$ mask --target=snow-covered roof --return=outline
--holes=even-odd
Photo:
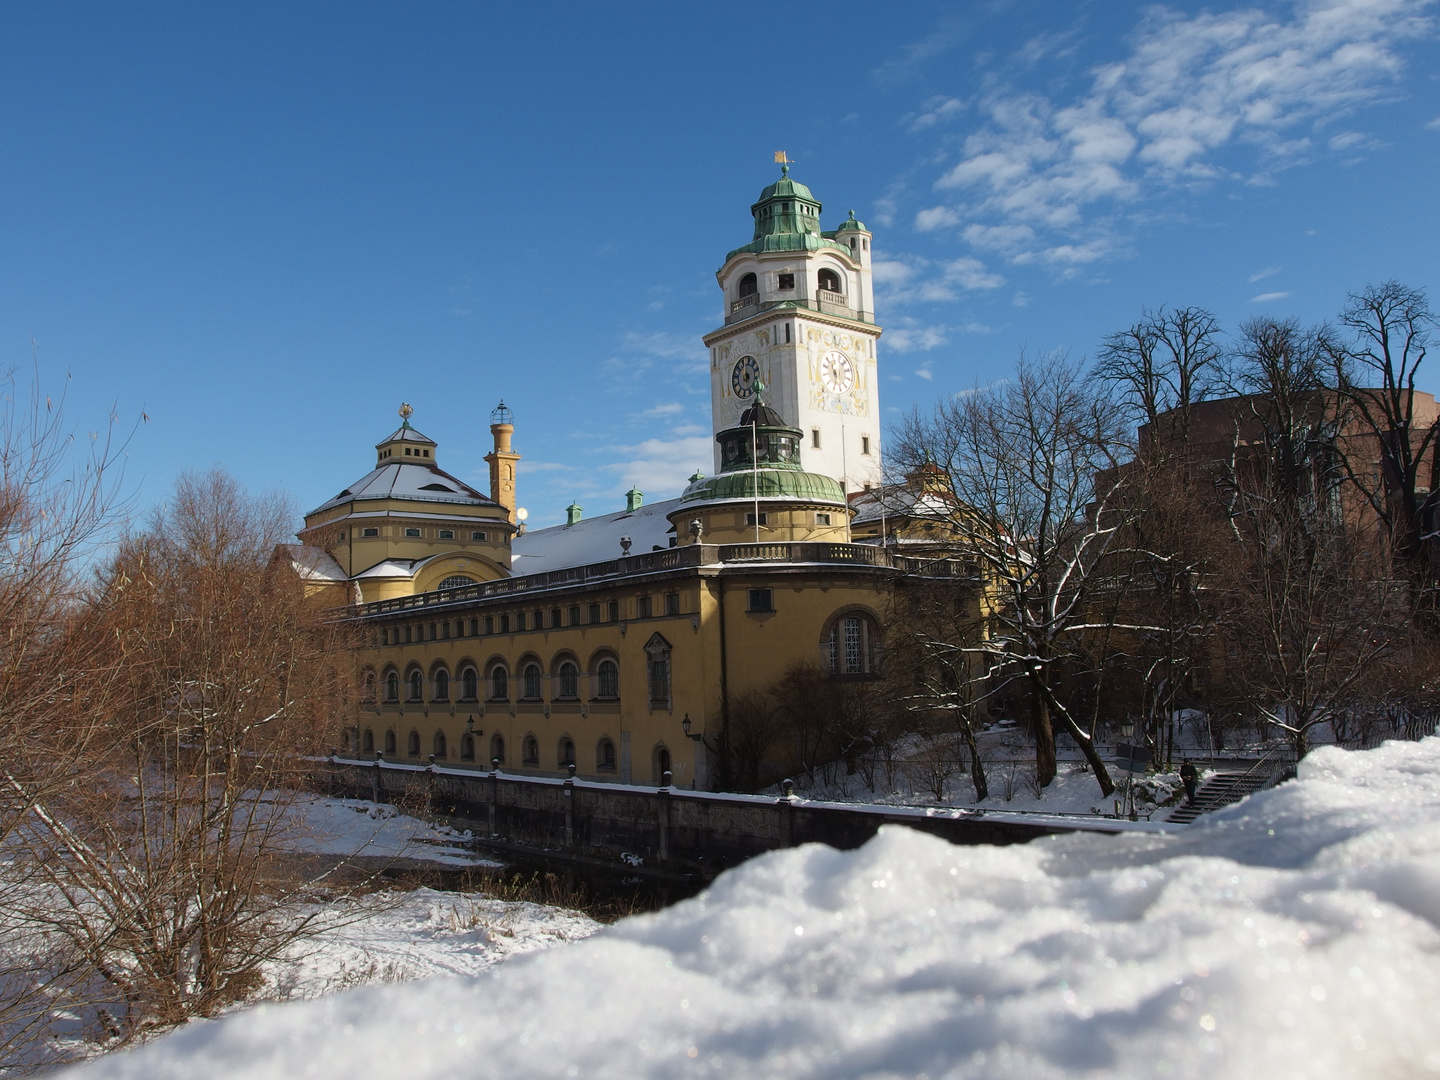
[[[681,499],[675,498],[654,503],[635,510],[584,519],[573,525],[561,525],[526,532],[512,540],[512,576],[521,576],[616,559],[622,555],[620,540],[624,535],[631,538],[631,554],[645,554],[657,548],[670,547],[671,526],[665,515],[681,507]]]
[[[851,526],[880,521],[882,517],[896,517],[929,518],[939,520],[948,519],[954,508],[954,501],[946,494],[934,491],[918,490],[907,484],[895,484],[869,489],[850,498],[850,506],[856,511]]]
[[[352,500],[409,499],[467,505],[496,505],[478,491],[432,464],[405,462],[391,462],[378,467],[312,512],[317,513]]]
[[[356,579],[379,578],[409,578],[413,576],[417,567],[427,559],[386,559],[355,575]]]
[[[293,544],[279,545],[287,554],[296,573],[305,581],[335,582],[346,582],[348,578],[343,569],[329,553],[320,548],[309,545]]]

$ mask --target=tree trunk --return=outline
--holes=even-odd
[[[1037,673],[1032,676],[1032,732],[1036,745],[1036,765],[1037,785],[1042,788],[1048,786],[1057,774],[1055,741],[1048,699],[1048,687],[1044,686],[1042,674]]]
[[[977,802],[988,798],[988,784],[983,765],[978,750],[972,724],[966,724],[965,731],[965,741],[969,751],[972,783],[975,789]]]

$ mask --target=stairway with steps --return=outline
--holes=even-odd
[[[1167,817],[1166,821],[1172,823],[1190,823],[1203,814],[1237,802],[1264,787],[1271,778],[1271,771],[1253,769],[1247,772],[1217,772],[1206,779],[1198,788],[1194,804],[1183,804]]]

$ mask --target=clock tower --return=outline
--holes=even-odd
[[[882,330],[875,324],[871,268],[871,234],[852,214],[835,231],[821,232],[821,205],[806,186],[788,178],[788,164],[777,182],[765,188],[752,208],[754,235],[750,243],[729,253],[716,275],[724,298],[724,325],[703,338],[710,355],[713,430],[719,432],[736,426],[742,413],[754,403],[755,383],[764,382],[766,403],[802,434],[801,461],[805,471],[835,478],[850,494],[881,482],[881,467],[876,345]],[[722,469],[717,446],[716,471]]]

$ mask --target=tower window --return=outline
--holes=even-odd
[[[795,287],[795,277],[794,273],[780,273],[778,276],[777,286],[779,290],[793,290]]]
[[[831,525],[831,514],[827,512],[817,512],[815,515],[815,522],[817,526],[827,526]]]
[[[738,286],[738,296],[741,298],[758,294],[758,282],[755,273],[747,273],[740,278]]]
[[[404,535],[408,538],[417,538],[421,536],[421,530],[417,528],[405,528]]]
[[[841,289],[840,280],[835,271],[828,269],[821,269],[817,276],[817,283],[820,290],[840,293]]]
[[[362,529],[362,538],[375,537],[379,537],[379,531],[378,527],[366,527]]]
[[[812,439],[812,448],[817,449],[821,447],[821,437],[819,428],[814,428],[811,433]]]
[[[751,512],[745,515],[746,519],[746,525],[752,527],[757,524],[755,513]],[[765,527],[768,523],[768,513],[762,511],[759,515],[758,524]]]
[[[870,455],[870,440],[868,436],[861,436],[861,450],[862,454],[867,456]]]
[[[769,613],[774,611],[772,589],[749,589],[748,594],[748,611],[752,613]]]
[[[454,530],[444,529],[438,531],[438,538],[443,539],[454,539],[455,535]]]
[[[483,531],[472,531],[469,538],[473,541],[485,541],[487,538],[487,534]]]

